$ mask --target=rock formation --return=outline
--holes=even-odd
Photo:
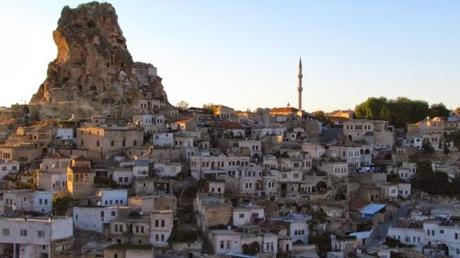
[[[151,107],[170,106],[160,78],[157,74],[156,69],[153,65],[139,62],[134,62],[127,48],[126,41],[119,26],[115,9],[108,3],[93,3],[82,4],[75,8],[63,7],[57,28],[52,34],[58,50],[56,59],[49,64],[46,78],[32,98],[30,104],[35,106],[58,105],[71,105],[75,107],[84,107],[95,112],[115,111],[123,108],[125,113],[131,110],[136,110],[140,107]]]

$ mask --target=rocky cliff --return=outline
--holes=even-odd
[[[58,50],[56,59],[49,64],[46,78],[30,101],[30,105],[70,105],[84,107],[95,112],[117,111],[121,108],[126,112],[130,110],[138,110],[138,107],[152,107],[169,106],[166,94],[155,67],[150,64],[134,62],[127,48],[126,40],[118,23],[116,12],[111,4],[94,2],[82,4],[75,8],[64,7],[56,29],[52,34]]]

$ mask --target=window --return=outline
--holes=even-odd
[[[23,229],[21,229],[20,232],[20,236],[24,236],[23,237],[27,236],[27,230]]]
[[[9,236],[10,232],[11,231],[7,228],[4,228],[2,231],[3,236]]]
[[[45,236],[45,231],[37,231],[37,234],[38,238],[44,238]]]
[[[116,216],[116,211],[111,211],[111,216]]]
[[[458,235],[459,237],[458,233],[456,233],[454,234],[455,240],[458,240]]]
[[[161,227],[165,227],[165,221],[163,220],[161,220]]]
[[[225,245],[224,241],[220,241],[220,247],[222,250],[225,246]]]
[[[240,213],[239,216],[239,218],[244,218],[245,216],[245,214],[244,213]]]

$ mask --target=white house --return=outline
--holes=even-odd
[[[0,180],[2,180],[7,174],[18,172],[20,168],[20,164],[18,161],[10,160],[5,160],[1,159],[0,162]]]
[[[166,147],[170,147],[174,146],[174,142],[173,133],[169,132],[164,132],[162,133],[154,133],[151,140],[151,145],[158,146]]]
[[[56,133],[55,137],[56,139],[67,140],[74,140],[75,136],[74,138],[75,133],[73,128],[67,128],[61,127],[56,129]]]
[[[403,162],[401,166],[402,167],[397,168],[397,171],[399,178],[406,180],[410,180],[416,173],[417,169],[416,168],[416,163],[410,162]]]
[[[35,191],[33,197],[34,198],[33,203],[33,210],[40,213],[45,214],[49,214],[52,210],[52,204],[53,192],[47,191]]]
[[[225,181],[221,180],[211,180],[213,181],[208,181],[206,182],[207,190],[208,193],[216,193],[221,194],[225,193]]]
[[[95,207],[81,207],[73,206],[73,221],[75,228],[90,231],[103,232],[103,228],[104,224],[108,224],[117,217],[119,208],[115,207],[116,206],[106,207],[101,206]]]
[[[308,244],[309,232],[307,221],[311,220],[310,219],[309,217],[303,214],[293,213],[288,213],[290,214],[276,218],[272,219],[280,222],[287,224],[288,234],[291,238],[294,243],[298,241],[302,242],[304,244]]]
[[[233,220],[233,226],[239,227],[245,225],[252,224],[258,221],[263,220],[265,219],[264,208],[262,207],[250,204],[246,204],[248,205],[241,205],[237,207],[233,208],[232,216]]]
[[[43,218],[39,217],[26,219],[17,217],[13,218],[9,217],[0,217],[0,227],[3,231],[0,235],[0,249],[4,250],[5,248],[13,246],[17,247],[16,249],[12,248],[13,252],[12,257],[22,257],[33,258],[50,257],[50,248],[52,252],[58,249],[65,250],[67,245],[73,236],[73,232],[72,217],[63,217]]]
[[[347,177],[349,174],[348,164],[347,162],[337,161],[319,161],[318,165],[318,169],[327,173],[328,176],[343,177]]]
[[[112,174],[112,179],[119,185],[124,186],[128,186],[132,183],[134,178],[133,176],[133,172],[132,170],[120,169],[116,169],[118,170],[114,170]]]
[[[154,167],[155,173],[157,176],[164,177],[176,177],[182,170],[182,165],[179,163],[167,163],[169,164],[159,162],[158,163],[154,163]]]
[[[10,190],[3,193],[3,198],[2,203],[3,213],[7,213],[9,211],[32,211],[44,214],[46,214],[52,211],[52,192],[44,191],[35,191],[28,189],[17,189],[13,190]]]
[[[147,160],[134,160],[133,163],[133,176],[137,178],[138,177],[147,177],[149,173],[150,167],[149,161]]]
[[[142,114],[140,115],[134,115],[133,118],[133,123],[144,128],[144,132],[147,132],[152,133],[164,128],[165,126],[165,119],[164,115],[152,114]]]
[[[96,195],[98,198],[98,206],[108,206],[119,205],[123,205],[127,206],[128,204],[128,190],[126,189],[99,189],[96,191]]]
[[[209,232],[208,238],[213,248],[215,255],[223,255],[227,253],[233,253],[238,254],[242,252],[241,236],[241,232],[235,232],[231,230],[213,230]]]

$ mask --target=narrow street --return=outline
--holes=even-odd
[[[396,212],[392,219],[387,221],[384,223],[380,224],[376,227],[374,229],[370,236],[367,240],[365,246],[364,244],[364,249],[368,250],[369,251],[374,249],[381,245],[385,240],[385,237],[387,233],[390,226],[391,225],[395,225],[397,222],[399,218],[407,216],[414,204],[413,202],[409,201],[402,204],[402,205]]]

